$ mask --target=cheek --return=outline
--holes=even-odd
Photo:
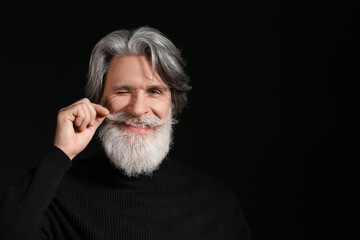
[[[129,99],[125,97],[116,97],[112,98],[109,98],[107,102],[107,107],[111,113],[117,112],[121,111],[124,108],[129,104],[130,98]]]
[[[167,100],[153,102],[151,105],[151,108],[154,114],[159,117],[159,118],[163,120],[167,119],[170,112],[171,100],[171,99]]]

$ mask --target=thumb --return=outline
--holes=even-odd
[[[92,104],[97,114],[97,118],[99,115],[99,117],[101,116],[105,117],[109,114],[110,114],[109,110],[101,105],[93,103]]]
[[[95,118],[91,123],[91,125],[95,127],[95,128],[99,127],[102,122],[103,122],[107,115],[111,114],[110,113],[108,109],[98,104],[94,104],[94,103],[92,104],[97,114]]]

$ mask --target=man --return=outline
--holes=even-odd
[[[155,239],[208,239],[250,239],[249,229],[237,199],[227,187],[180,161],[166,158],[172,142],[172,128],[176,116],[186,104],[186,94],[190,89],[188,76],[184,73],[184,64],[180,52],[167,37],[157,30],[149,27],[141,27],[136,29],[114,31],[100,40],[94,48],[90,59],[88,79],[86,90],[88,97],[60,110],[58,114],[54,145],[34,170],[15,187],[9,189],[2,202],[0,210],[0,227],[1,239]],[[94,136],[99,137],[103,151],[86,158],[76,158],[86,147]]]

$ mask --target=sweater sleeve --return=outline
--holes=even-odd
[[[33,169],[14,187],[9,187],[0,203],[0,238],[3,240],[24,240],[33,239],[40,226],[39,225],[42,216],[51,202],[57,187],[66,173],[71,167],[72,163],[70,159],[58,148],[54,146],[49,151],[42,159],[37,167]]]

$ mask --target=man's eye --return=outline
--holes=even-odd
[[[149,90],[150,95],[151,94],[156,94],[154,95],[159,94],[160,94],[162,93],[158,90],[156,89],[153,89]]]
[[[129,91],[118,91],[117,94],[124,94],[129,93]]]

